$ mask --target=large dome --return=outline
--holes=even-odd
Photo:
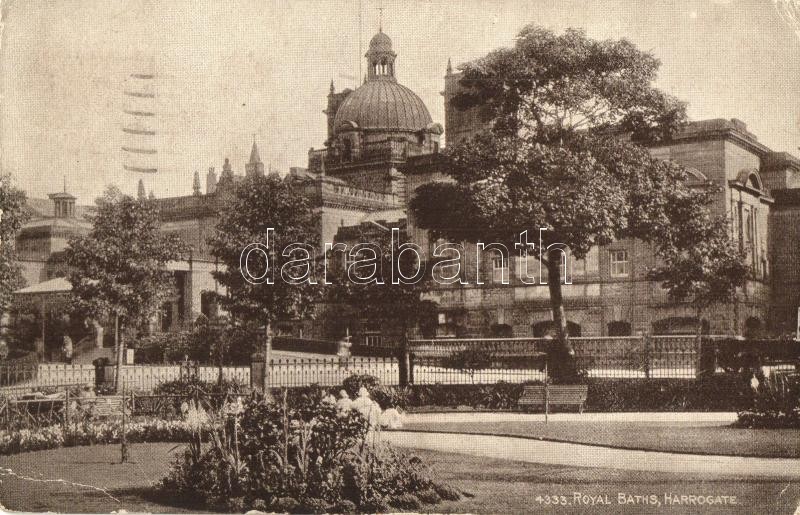
[[[339,108],[336,113],[334,125],[337,132],[348,122],[354,122],[360,129],[379,129],[417,131],[428,127],[432,122],[431,116],[423,102],[413,91],[393,80],[369,80],[348,95]]]

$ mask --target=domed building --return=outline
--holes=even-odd
[[[366,55],[367,73],[361,86],[354,90],[347,89],[337,93],[332,82],[325,113],[328,119],[328,136],[323,150],[311,150],[309,157],[309,170],[338,177],[354,186],[372,191],[403,196],[405,189],[398,167],[410,157],[437,153],[443,129],[441,125],[433,122],[425,104],[413,91],[399,83],[395,75],[397,54],[393,51],[391,38],[381,30],[371,40]]]

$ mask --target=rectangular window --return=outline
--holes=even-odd
[[[612,250],[610,253],[610,273],[611,277],[627,277],[629,274],[629,265],[628,254],[626,250]]]
[[[502,282],[504,277],[508,277],[509,271],[508,266],[508,262],[504,263],[502,257],[494,257],[492,260],[492,276],[494,282]]]
[[[366,334],[365,337],[365,344],[368,346],[382,346],[382,335],[378,334]]]
[[[585,270],[586,274],[597,274],[599,270],[599,252],[598,247],[592,247],[587,254],[585,261]]]
[[[574,259],[570,262],[573,268],[572,272],[574,276],[579,277],[583,277],[586,272],[586,258],[578,260],[579,259]]]

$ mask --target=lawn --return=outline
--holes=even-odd
[[[405,424],[404,429],[417,430],[508,435],[634,449],[688,453],[769,457],[800,458],[800,429],[751,429],[737,428],[710,423],[620,422],[566,422],[552,421],[546,424],[541,421],[502,421],[498,422],[422,422]]]
[[[461,500],[428,507],[428,511],[459,513],[520,513],[547,508],[574,513],[592,511],[643,513],[652,510],[693,513],[701,509],[696,506],[672,506],[666,511],[663,505],[665,494],[716,496],[736,496],[736,505],[703,506],[701,510],[722,513],[792,513],[800,500],[800,483],[729,478],[718,480],[705,476],[701,478],[658,473],[645,473],[542,465],[427,451],[413,451],[430,465],[436,477],[472,495]],[[119,446],[77,447],[35,452],[0,458],[0,467],[40,481],[13,478],[3,471],[0,486],[0,501],[6,509],[32,511],[106,512],[124,510],[131,512],[184,512],[191,511],[154,496],[152,483],[165,474],[176,451],[173,444],[137,444],[132,446],[132,463],[118,464]],[[619,493],[655,497],[663,506],[635,504],[635,497],[625,497],[631,504],[619,504]],[[88,487],[55,482],[38,482],[45,479],[57,479],[108,489],[106,494]],[[547,505],[555,498],[565,498],[569,507]],[[590,506],[599,499],[611,504]]]

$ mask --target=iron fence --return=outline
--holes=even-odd
[[[491,358],[483,362],[470,363],[448,357],[419,357],[415,356],[411,362],[410,382],[414,384],[447,384],[451,385],[466,384],[494,384],[498,382],[521,383],[539,381],[545,381],[547,374],[543,361],[527,358],[515,362],[511,360]]]
[[[270,387],[286,387],[307,386],[313,384],[317,384],[321,386],[334,386],[342,384],[343,380],[349,376],[367,374],[377,377],[384,385],[398,385],[399,377],[399,366],[397,358],[381,357],[350,357],[346,358],[332,357],[330,358],[283,358],[271,360],[269,366],[268,383]]]
[[[0,386],[4,387],[18,385],[37,380],[38,364],[16,364],[4,364],[0,365]]]
[[[578,368],[586,372],[589,377],[604,378],[695,378],[699,370],[700,344],[698,338],[691,336],[655,336],[644,335],[625,337],[572,337],[570,341],[574,349]],[[416,340],[409,343],[409,349],[414,359],[414,382],[420,382],[417,367],[422,364],[431,365],[437,362],[446,368],[446,358],[469,349],[478,350],[492,357],[496,364],[481,371],[483,376],[513,379],[535,377],[536,373],[535,367],[527,366],[527,375],[516,365],[511,372],[503,363],[525,363],[536,355],[548,353],[557,342],[547,338],[482,338],[472,339]],[[460,377],[463,373],[456,374],[451,370],[443,370],[437,374],[452,377]]]

